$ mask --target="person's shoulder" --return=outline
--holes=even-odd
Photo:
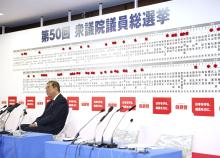
[[[59,94],[57,98],[58,101],[67,102],[67,99],[61,94]]]

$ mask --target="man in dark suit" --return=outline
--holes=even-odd
[[[25,131],[39,132],[44,133],[58,134],[63,128],[65,124],[68,113],[69,110],[67,101],[62,95],[60,92],[60,86],[58,82],[56,81],[49,81],[47,84],[46,88],[46,92],[47,94],[51,99],[52,100],[48,102],[42,115],[35,120],[32,124],[23,124],[21,125],[21,129]]]

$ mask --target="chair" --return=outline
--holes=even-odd
[[[191,135],[183,135],[179,136],[169,135],[161,135],[158,141],[156,142],[156,146],[162,147],[171,148],[181,149],[182,151],[182,158],[192,158],[192,144],[193,136]]]
[[[63,138],[68,137],[73,137],[69,135],[70,131],[69,133],[71,126],[72,128],[72,123],[70,115],[68,115],[66,122],[63,129],[56,135],[53,135],[54,140],[61,141],[59,140],[63,140]]]

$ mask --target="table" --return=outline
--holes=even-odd
[[[133,150],[122,149],[112,148],[101,148],[93,147],[85,145],[79,145],[75,144],[73,145],[68,142],[49,141],[45,143],[45,158],[79,158],[77,157],[84,158],[182,158],[182,152],[181,150],[173,149],[153,149],[149,150],[149,153],[143,154],[144,153],[139,153]]]
[[[47,141],[52,141],[53,139],[52,135],[51,134],[35,133],[27,133],[20,136],[0,135],[0,158],[44,158],[44,143]]]

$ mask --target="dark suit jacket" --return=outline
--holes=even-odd
[[[35,123],[36,121],[39,128],[40,129],[42,129],[42,132],[54,134],[58,134],[63,128],[64,127],[69,110],[67,101],[60,93],[57,98],[53,101],[48,102],[42,115],[35,120]]]

